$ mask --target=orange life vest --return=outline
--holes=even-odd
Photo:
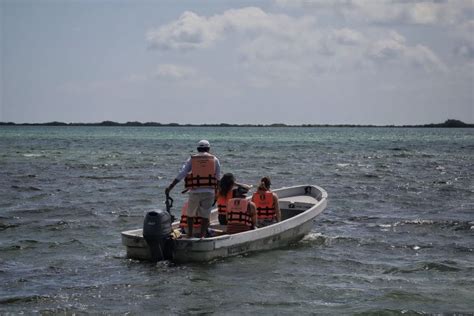
[[[191,172],[186,176],[185,181],[185,188],[196,188],[205,187],[216,188],[217,184],[217,180],[215,170],[215,156],[208,154],[204,155],[193,155],[191,158]]]
[[[276,218],[275,205],[274,206],[273,193],[270,191],[258,191],[253,194],[252,198],[252,202],[254,202],[256,206],[257,214],[257,220],[272,220]]]
[[[182,213],[180,221],[179,227],[185,230],[188,228],[187,218],[188,202],[187,202],[183,205],[182,209]],[[194,217],[193,220],[193,231],[200,231],[201,227],[201,223],[202,221],[201,217]]]
[[[249,230],[253,227],[252,218],[249,209],[249,201],[245,199],[241,198],[233,198],[228,201],[227,206],[227,233],[231,234]]]
[[[227,211],[227,205],[228,201],[232,198],[232,190],[230,190],[225,197],[220,194],[218,194],[217,199],[218,214],[225,215]]]

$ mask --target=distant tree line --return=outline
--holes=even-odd
[[[454,119],[449,119],[442,123],[434,123],[419,125],[367,125],[345,124],[312,124],[290,125],[282,123],[264,124],[230,124],[226,123],[212,124],[190,124],[168,123],[164,124],[155,122],[146,122],[144,123],[136,121],[130,121],[125,123],[121,123],[112,121],[104,121],[97,123],[67,123],[55,121],[44,123],[24,123],[4,122],[0,122],[0,126],[123,126],[142,127],[153,126],[172,127],[176,126],[193,127],[402,127],[433,128],[433,127],[440,128],[445,128],[474,127],[474,124],[470,124]]]

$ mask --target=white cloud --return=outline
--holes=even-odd
[[[374,42],[371,46],[369,50],[369,56],[375,59],[384,61],[389,60],[397,59],[403,56],[404,52],[406,49],[405,43],[405,39],[395,32],[392,32],[389,38],[384,39]]]
[[[198,81],[203,84],[207,82],[209,79],[204,77],[198,78],[198,73],[195,68],[181,65],[171,64],[161,64],[157,66],[156,70],[148,73],[133,74],[119,78],[100,80],[94,80],[85,82],[73,81],[64,83],[59,86],[59,91],[71,94],[89,94],[101,91],[108,91],[115,90],[119,87],[121,88],[132,85],[142,84],[154,80],[158,80],[178,82],[179,81],[187,84],[194,83]]]
[[[408,44],[404,37],[397,32],[381,30],[376,32],[362,31],[352,28],[322,28],[314,17],[292,17],[287,15],[266,13],[261,8],[250,7],[239,9],[233,9],[210,17],[200,16],[192,12],[185,12],[175,21],[148,32],[149,47],[164,50],[187,50],[208,48],[219,40],[227,39],[234,34],[241,35],[233,38],[241,65],[246,71],[246,76],[250,81],[259,85],[276,81],[296,84],[300,81],[316,77],[326,72],[340,72],[371,65],[385,64],[410,67],[414,65],[428,71],[445,70],[446,67],[437,55],[426,45],[416,44]],[[195,70],[171,65],[162,65],[155,77],[181,79],[195,75]],[[380,8],[378,4],[368,5],[375,2],[360,2],[347,0],[336,2],[344,6],[364,5],[375,13]],[[424,8],[419,9],[418,18],[428,20],[432,16],[422,10],[429,10],[429,5]],[[386,12],[389,16],[397,12]]]
[[[288,7],[330,11],[331,12],[341,14],[348,19],[352,20],[375,23],[398,23],[421,24],[456,24],[469,18],[474,10],[474,6],[472,0],[456,0],[434,1],[430,0],[414,1],[392,0],[275,0],[276,4],[282,7]]]
[[[359,32],[351,29],[345,28],[342,29],[334,30],[333,32],[333,36],[337,43],[344,45],[357,45],[363,42],[364,36]]]
[[[472,43],[465,42],[456,47],[454,51],[456,55],[464,58],[474,62],[474,43],[470,42]]]
[[[178,20],[154,30],[148,31],[147,38],[151,48],[162,49],[180,49],[184,50],[205,47],[215,40],[219,35],[219,30],[213,27],[207,18],[198,16],[198,15],[192,12],[186,11],[180,16]]]
[[[179,80],[183,80],[190,79],[196,76],[197,72],[194,68],[190,67],[172,64],[162,64],[158,66],[156,71],[153,75],[154,78],[163,79]]]
[[[435,53],[426,46],[418,44],[414,46],[410,46],[406,44],[406,40],[403,36],[396,32],[393,31],[388,34],[388,37],[374,42],[369,48],[368,53],[369,58],[377,62],[404,64],[420,67],[428,71],[432,71],[436,70],[443,71],[447,69],[446,65],[439,59]]]
[[[461,57],[468,60],[470,63],[474,62],[474,20],[469,20],[464,23],[459,25],[457,29],[458,29],[458,43],[454,49],[454,53],[456,57]]]
[[[428,71],[437,71],[435,70],[443,71],[447,71],[447,67],[438,57],[432,50],[425,46],[420,44],[418,44],[413,47],[407,47],[405,54],[410,62],[415,66],[419,66]]]
[[[226,33],[232,32],[268,33],[278,34],[283,37],[289,35],[293,35],[294,31],[304,28],[307,24],[311,24],[313,19],[311,18],[294,19],[286,15],[268,14],[261,9],[256,7],[246,7],[248,8],[226,10],[223,14],[209,17],[204,17],[188,11],[183,13],[177,20],[169,24],[162,26],[157,29],[151,30],[147,33],[147,40],[151,49],[171,49],[186,50],[209,47],[213,43],[221,38],[225,37]]]
[[[420,24],[433,24],[437,22],[440,18],[442,13],[442,9],[440,5],[432,2],[423,2],[421,3],[415,3],[408,12],[408,18],[415,23]]]
[[[462,24],[461,27],[465,32],[471,36],[474,34],[474,20],[469,20]]]
[[[198,71],[193,67],[175,64],[161,64],[156,67],[156,70],[146,73],[137,74],[137,73],[127,76],[123,81],[130,83],[142,83],[148,81],[156,80],[173,81],[189,81],[198,78]],[[203,80],[203,78],[199,78],[199,80]]]

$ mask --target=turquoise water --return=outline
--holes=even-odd
[[[9,126],[0,128],[0,276],[4,285],[0,288],[0,313],[99,313],[236,314],[384,314],[474,313],[474,166],[474,129],[346,128],[135,127],[31,127]],[[329,192],[329,204],[324,213],[316,219],[311,233],[303,240],[284,249],[225,259],[203,264],[174,265],[167,263],[149,264],[126,259],[120,236],[121,231],[141,227],[144,212],[164,206],[164,189],[174,177],[199,140],[204,138],[211,142],[213,151],[221,160],[223,172],[233,172],[239,181],[255,184],[262,175],[270,175],[274,188],[306,183],[320,185]],[[186,197],[178,188],[173,191],[177,212]]]

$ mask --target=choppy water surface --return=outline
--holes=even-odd
[[[387,314],[474,313],[474,129],[313,128],[75,127],[0,127],[0,313],[57,313],[66,312],[204,314],[331,314],[383,313]],[[120,236],[121,231],[141,227],[144,212],[157,207],[163,208],[164,189],[174,177],[183,162],[202,138],[210,139],[215,154],[221,158],[223,172],[233,172],[240,181],[255,184],[262,175],[271,175],[274,188],[306,183],[320,185],[328,191],[330,199],[327,209],[315,222],[312,232],[303,240],[284,249],[225,259],[204,264],[171,265],[167,263],[149,264],[126,259]],[[177,187],[174,192],[176,206],[181,205],[185,198]]]

